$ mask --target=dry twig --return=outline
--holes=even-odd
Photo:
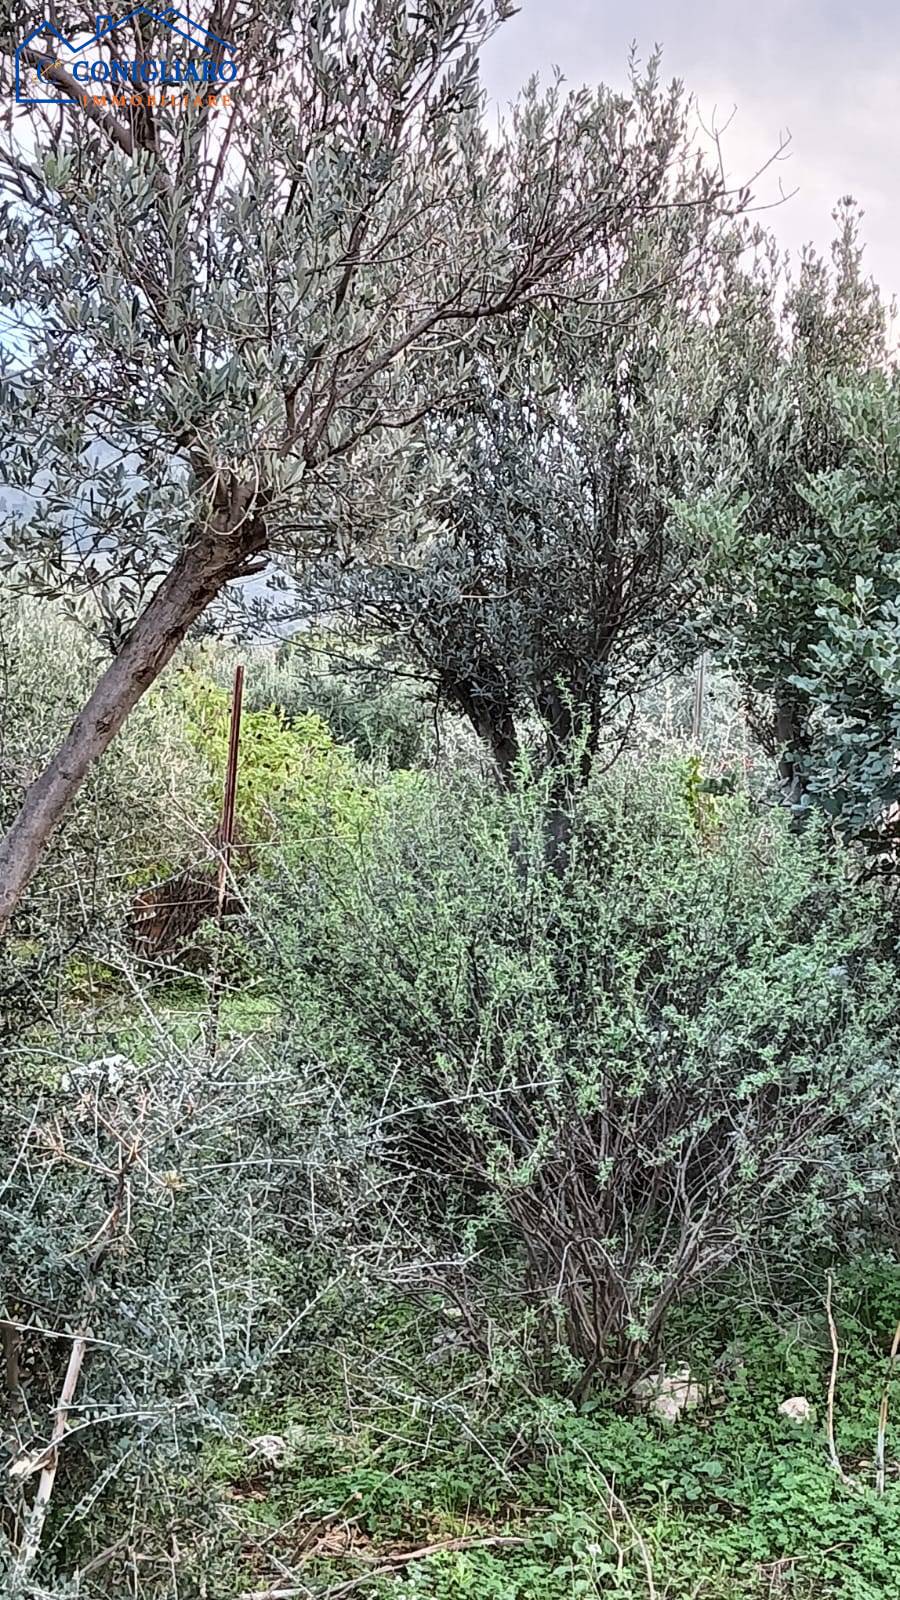
[[[834,1470],[844,1484],[849,1481],[842,1467],[836,1446],[834,1418],[836,1389],[839,1358],[839,1348],[837,1331],[832,1309],[832,1297],[833,1281],[830,1271],[827,1278],[826,1301],[826,1309],[832,1353],[832,1358],[828,1389],[826,1419],[826,1435],[830,1462]]]
[[[897,1322],[892,1343],[879,1412],[879,1420],[875,1454],[876,1476],[876,1492],[883,1496],[885,1488],[885,1449],[890,1387],[900,1343],[900,1321]]]
[[[374,1561],[369,1570],[358,1576],[335,1585],[323,1592],[322,1600],[337,1600],[375,1578],[401,1569],[412,1562],[447,1553],[454,1553],[476,1548],[511,1548],[522,1547],[526,1541],[523,1536],[495,1535],[484,1537],[468,1536],[458,1537],[404,1552],[395,1552]],[[311,1593],[307,1586],[297,1587],[273,1587],[244,1593],[239,1600],[302,1600]]]
[[[87,1345],[85,1337],[78,1333],[74,1338],[57,1407],[49,1446],[44,1456],[38,1488],[26,1522],[22,1540],[11,1574],[13,1594],[22,1585],[36,1559],[55,1481],[59,1459],[59,1449],[65,1434],[69,1413],[77,1386]]]

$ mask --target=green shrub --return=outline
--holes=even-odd
[[[276,843],[278,852],[294,862],[332,844],[338,846],[354,840],[365,825],[370,805],[370,786],[349,752],[336,746],[329,727],[316,712],[299,713],[290,720],[274,705],[259,709],[245,708],[241,720],[236,799],[236,831],[239,842],[250,847]],[[186,670],[180,676],[179,695],[186,720],[186,735],[204,761],[210,804],[220,797],[227,759],[231,711],[229,693],[198,671]]]
[[[456,1225],[460,1241],[522,1263],[524,1292],[562,1336],[580,1390],[598,1373],[629,1379],[653,1353],[672,1303],[766,1243],[771,1270],[787,1276],[795,1262],[869,1222],[891,1177],[897,1022],[894,974],[876,944],[877,909],[868,891],[852,888],[815,829],[798,841],[779,812],[755,812],[743,796],[710,796],[699,826],[682,772],[621,764],[589,801],[563,872],[549,874],[543,865],[542,798],[534,786],[505,797],[425,788],[376,821],[364,869],[335,888],[308,886],[303,938],[296,943],[298,1013],[307,1042],[379,1106],[369,1125],[373,1142]]]
[[[227,688],[235,659],[246,660],[244,704],[251,711],[276,710],[290,727],[312,714],[319,716],[328,726],[336,743],[350,748],[359,761],[373,761],[392,770],[422,764],[429,757],[435,708],[425,705],[420,689],[406,677],[393,675],[372,644],[354,634],[332,633],[318,629],[301,631],[276,647],[265,646],[238,653],[222,646],[204,650],[204,668]]]

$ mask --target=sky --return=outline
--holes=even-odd
[[[865,262],[887,298],[900,294],[900,32],[897,7],[888,0],[724,0],[632,0],[630,5],[599,0],[520,0],[521,11],[505,24],[482,52],[483,79],[492,101],[503,106],[533,72],[545,77],[557,65],[571,85],[602,82],[624,88],[628,53],[633,40],[644,59],[657,42],[663,48],[663,77],[682,79],[708,125],[715,114],[720,125],[737,108],[723,142],[727,169],[737,182],[746,179],[776,151],[783,133],[791,134],[787,157],[758,181],[757,200],[773,206],[762,218],[792,253],[808,240],[826,254],[832,237],[831,213],[839,197],[852,194],[864,210]],[[793,196],[778,205],[780,189]]]

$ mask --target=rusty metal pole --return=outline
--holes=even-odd
[[[217,918],[221,922],[233,849],[237,777],[244,676],[244,665],[238,664],[235,669],[232,695],[228,750],[221,819],[218,834],[219,862],[217,904]]]
[[[695,755],[699,753],[702,730],[706,683],[707,656],[705,651],[700,654],[696,667],[695,673],[691,728],[691,740]]]
[[[213,970],[210,988],[210,1008],[208,1038],[208,1049],[213,1057],[217,1052],[221,991],[221,946],[223,917],[233,850],[238,766],[244,675],[244,664],[238,664],[235,669],[231,705],[228,749],[221,816],[217,835],[218,867],[216,911],[216,939]]]

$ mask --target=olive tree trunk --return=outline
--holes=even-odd
[[[138,701],[158,677],[193,624],[229,580],[246,573],[248,560],[262,550],[265,536],[252,518],[235,534],[207,529],[183,549],[142,613],[118,655],[107,668],[55,754],[27,792],[20,811],[0,844],[0,935],[4,934],[14,911],[40,863],[55,830],[95,761],[101,757]]]

